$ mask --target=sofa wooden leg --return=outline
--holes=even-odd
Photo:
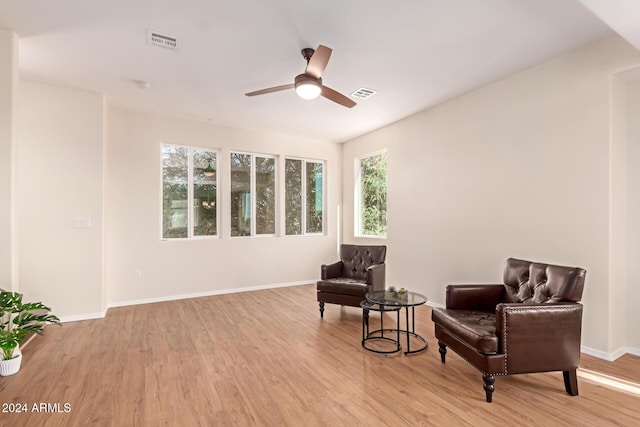
[[[441,362],[444,363],[445,363],[446,355],[447,351],[446,346],[447,345],[440,341],[438,342],[439,348],[439,352],[441,356]]]
[[[568,371],[563,371],[563,375],[565,387],[567,393],[572,396],[577,396],[578,394],[577,373],[575,369]]]
[[[495,380],[495,376],[493,375],[487,374],[483,374],[483,387],[485,391],[486,395],[486,401],[490,403],[492,402],[492,394],[495,389],[494,384]]]
[[[325,303],[323,302],[319,302],[319,307],[321,318],[323,318],[324,311],[324,307]]]

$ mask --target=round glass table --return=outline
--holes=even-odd
[[[425,296],[415,292],[407,291],[403,297],[395,296],[391,293],[386,291],[376,291],[366,294],[366,300],[370,303],[379,305],[381,310],[386,311],[393,307],[400,309],[405,308],[405,329],[401,328],[399,322],[396,329],[382,329],[382,332],[397,332],[405,334],[406,338],[406,350],[404,354],[413,354],[421,352],[427,348],[428,344],[426,339],[415,332],[415,307],[426,303],[428,299]],[[418,347],[411,348],[411,337],[418,341]],[[412,313],[409,317],[409,309]]]

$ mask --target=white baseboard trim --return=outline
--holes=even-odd
[[[170,296],[133,300],[109,302],[108,308],[154,303],[185,299],[205,297],[210,296],[252,291],[270,289],[295,286],[312,284],[317,282],[317,279],[311,279],[309,280],[275,284],[271,284],[248,287],[217,290],[186,294],[174,295]]]
[[[630,354],[640,356],[640,349],[631,347],[622,347],[612,352],[606,352],[585,346],[581,346],[581,352],[589,355],[603,359],[609,361],[614,361],[625,354]]]
[[[640,348],[626,347],[626,353],[628,353],[636,356],[640,356]]]
[[[106,310],[105,312],[91,313],[82,314],[66,316],[60,317],[60,322],[65,323],[85,320],[91,320],[95,319],[104,318],[106,314]]]
[[[427,305],[434,308],[445,308],[445,306],[444,304],[434,303],[436,302],[427,301]]]

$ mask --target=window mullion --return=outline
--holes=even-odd
[[[307,178],[306,180],[307,173],[306,169],[307,169],[307,161],[302,161],[301,183],[302,191],[301,190],[302,197],[301,204],[302,222],[301,220],[302,228],[302,235],[307,235]]]
[[[188,165],[187,169],[188,185],[187,193],[188,197],[187,204],[187,234],[188,238],[193,238],[194,234],[193,230],[194,218],[194,208],[195,204],[194,197],[193,154],[193,149],[189,147],[188,154]]]
[[[256,223],[257,209],[256,202],[257,204],[257,196],[256,191],[257,187],[256,182],[256,176],[257,162],[255,154],[251,154],[250,182],[250,189],[251,211],[251,236],[256,236],[257,227]]]

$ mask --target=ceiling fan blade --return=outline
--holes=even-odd
[[[356,102],[336,91],[326,86],[322,87],[321,95],[326,98],[348,108],[353,108],[356,104]]]
[[[265,94],[294,88],[294,84],[284,84],[286,85],[282,85],[264,89],[251,92],[244,94],[247,96],[253,96]]]
[[[323,72],[326,67],[332,53],[332,49],[322,45],[319,45],[310,59],[306,68],[305,73],[312,76],[316,78],[320,78]]]

